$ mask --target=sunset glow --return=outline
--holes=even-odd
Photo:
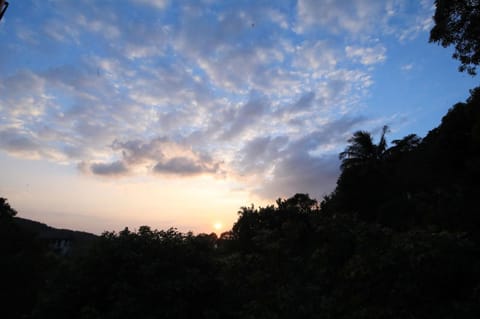
[[[411,1],[352,1],[292,0],[267,2],[251,1],[170,1],[166,0],[76,1],[11,0],[7,13],[0,23],[0,197],[6,197],[21,217],[30,218],[58,227],[65,227],[98,233],[147,225],[161,229],[175,227],[181,231],[222,232],[231,229],[241,206],[272,204],[278,198],[301,192],[319,200],[334,189],[339,172],[338,153],[343,150],[351,133],[360,129],[377,133],[384,124],[392,128],[387,137],[390,141],[412,133],[423,135],[438,123],[450,106],[465,99],[475,80],[456,71],[457,62],[452,60],[450,51],[428,43],[428,33],[432,25],[433,0]]]
[[[222,223],[218,222],[215,222],[213,226],[213,229],[214,227],[215,231],[219,231],[222,230],[223,226]]]

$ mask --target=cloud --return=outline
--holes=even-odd
[[[279,136],[275,137],[265,136],[259,136],[250,140],[240,149],[235,157],[235,161],[234,165],[241,175],[254,174],[267,174],[269,169],[279,160],[285,155],[282,152],[290,139],[286,136]]]
[[[221,167],[221,162],[215,161],[208,154],[193,150],[192,148],[180,143],[174,142],[165,137],[158,137],[149,141],[135,140],[130,140],[123,142],[117,140],[112,143],[111,147],[122,159],[111,162],[93,163],[82,162],[78,168],[83,172],[98,175],[117,177],[132,173],[143,174],[155,173],[167,175],[190,176],[206,173],[215,175],[222,173]]]
[[[434,8],[428,10],[421,16],[416,16],[413,21],[411,21],[410,25],[406,26],[399,32],[397,36],[400,42],[410,41],[415,39],[419,34],[423,32],[427,32],[433,28],[434,22],[432,17]]]
[[[268,102],[263,99],[259,98],[257,99],[252,99],[246,103],[239,106],[229,112],[225,114],[224,120],[226,124],[224,133],[222,134],[222,138],[227,140],[232,139],[239,136],[249,127],[253,124],[259,121],[266,111],[268,107]]]
[[[358,47],[346,46],[345,50],[347,57],[352,59],[364,65],[371,65],[383,62],[386,60],[386,49],[382,45],[378,45],[374,47]]]
[[[128,169],[122,161],[114,161],[116,162],[108,163],[93,163],[89,165],[89,168],[93,174],[107,176],[115,176],[124,175],[128,173]]]
[[[32,135],[15,128],[8,128],[6,129],[0,130],[0,147],[8,151],[13,153],[28,154],[36,154],[40,148],[34,137]]]
[[[312,104],[315,98],[315,93],[313,92],[308,92],[303,95],[300,98],[294,105],[293,107],[296,109],[307,109],[312,106]]]
[[[403,71],[407,72],[412,70],[414,66],[414,64],[412,63],[407,63],[409,64],[405,64],[400,67],[402,71]]]
[[[168,5],[169,1],[167,0],[131,0],[135,3],[151,6],[158,9],[163,9]]]
[[[301,67],[306,68],[312,68],[316,70],[322,69],[325,70],[333,69],[336,65],[338,61],[338,54],[336,54],[335,48],[331,44],[323,40],[313,42],[309,41],[306,41],[296,48],[297,57],[296,64]]]
[[[334,1],[328,0],[324,1],[308,0],[299,0],[297,3],[298,21],[298,26],[297,31],[304,32],[308,28],[314,26],[319,26],[326,27],[333,32],[347,31],[353,33],[358,33],[370,29],[374,23],[375,19],[383,12],[381,2],[365,0],[341,1]]]
[[[296,193],[308,193],[312,194],[316,197],[328,194],[332,191],[339,173],[338,162],[337,156],[331,155],[319,158],[310,156],[307,154],[294,154],[281,160],[275,167],[273,171],[273,179],[262,184],[256,191],[265,198],[288,197]]]
[[[164,157],[165,150],[169,147],[169,143],[167,138],[163,137],[159,137],[151,140],[147,142],[140,140],[130,140],[123,142],[116,140],[112,143],[112,149],[115,151],[121,151],[121,154],[126,163],[131,164],[141,164],[147,162],[151,160],[158,160]]]
[[[7,128],[0,130],[0,148],[12,155],[30,159],[46,159],[59,162],[65,162],[67,156],[55,148],[47,144],[42,144],[38,137],[31,132],[23,130],[24,129],[13,127],[7,127]]]
[[[32,157],[79,164],[79,168],[87,174],[115,177],[153,174],[158,178],[168,175],[189,177],[200,174],[221,175],[240,183],[253,192],[270,196],[296,187],[321,193],[336,172],[333,153],[346,141],[345,134],[360,122],[358,114],[364,110],[375,79],[372,66],[387,60],[387,41],[407,41],[428,28],[428,9],[425,0],[420,4],[410,4],[405,1],[366,1],[299,0],[296,6],[289,2],[230,2],[226,5],[205,1],[130,0],[127,5],[98,0],[95,6],[85,5],[85,1],[60,1],[28,2],[19,20],[11,21],[16,32],[6,33],[0,68],[0,148],[18,157]]]
[[[156,173],[167,174],[171,174],[187,176],[196,175],[203,173],[216,173],[219,167],[218,163],[214,165],[211,165],[194,160],[190,158],[184,157],[175,157],[163,162],[159,162],[154,166],[153,171]]]
[[[275,137],[259,138],[249,141],[237,155],[238,159],[237,166],[244,175],[253,174],[255,177],[251,187],[254,192],[266,198],[274,198],[280,196],[290,196],[298,191],[323,195],[332,191],[339,173],[338,150],[350,134],[351,130],[366,121],[361,117],[352,118],[345,117],[324,123],[321,129],[312,132],[296,140],[290,140],[286,137]]]
[[[42,115],[48,102],[48,97],[44,95],[46,82],[41,76],[31,71],[23,69],[14,74],[4,78],[0,78],[0,88],[2,92],[0,96],[0,110],[4,116],[7,113],[10,119],[15,117],[32,119]]]

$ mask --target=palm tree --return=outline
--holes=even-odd
[[[387,148],[387,144],[385,136],[388,130],[388,126],[385,125],[382,129],[381,137],[378,145],[374,144],[371,134],[365,131],[358,131],[348,140],[349,144],[344,151],[339,154],[339,158],[342,160],[341,169],[344,170],[353,167],[363,166],[368,163],[376,162],[382,159]]]

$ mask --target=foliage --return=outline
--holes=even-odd
[[[12,209],[7,200],[8,199],[2,198],[0,198],[0,220],[3,220],[10,219],[16,215],[18,213],[13,209]]]
[[[21,228],[15,223],[14,218],[16,212],[8,203],[6,199],[0,197],[0,286],[1,314],[1,318],[19,318],[28,317],[37,302],[38,295],[44,286],[44,282],[52,262],[52,256],[48,255],[43,246],[39,243],[31,232]]]
[[[459,60],[461,64],[459,68],[460,71],[466,71],[472,75],[476,75],[476,67],[480,62],[480,0],[435,0],[436,9],[434,17],[435,25],[431,31],[430,36],[430,42],[436,42],[445,47],[452,45],[455,46],[454,58]]]

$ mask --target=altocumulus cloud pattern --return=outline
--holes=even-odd
[[[205,174],[238,181],[248,190],[265,197],[273,197],[304,191],[322,194],[331,190],[338,174],[338,154],[351,132],[358,128],[382,127],[384,119],[373,111],[362,116],[377,71],[389,61],[389,52],[427,33],[431,27],[432,1],[317,1],[311,0],[263,2],[255,1],[201,1],[131,0],[126,1],[13,1],[0,26],[2,48],[0,55],[0,148],[14,156],[75,164],[81,173],[112,178],[141,175],[190,177]],[[398,65],[397,70],[412,70],[410,66]]]

